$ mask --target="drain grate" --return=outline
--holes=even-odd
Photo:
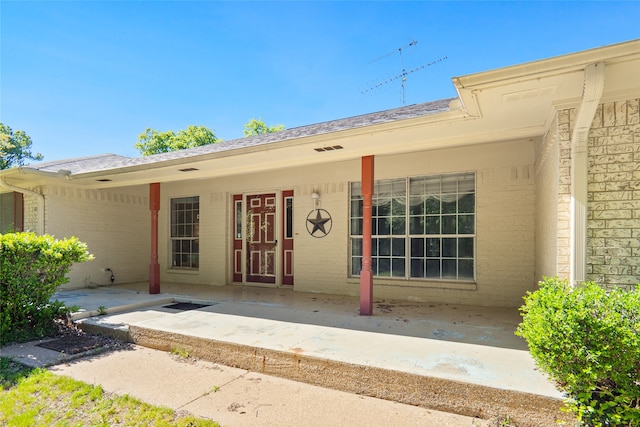
[[[163,308],[165,308],[177,310],[182,311],[195,310],[197,309],[211,306],[211,304],[202,304],[194,303],[182,302],[178,302],[180,303],[176,303],[168,305],[163,306]]]

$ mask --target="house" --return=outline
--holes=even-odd
[[[110,284],[112,272],[116,283],[149,281],[149,292],[159,292],[161,283],[274,286],[306,292],[360,295],[360,313],[370,314],[372,297],[515,308],[543,276],[559,276],[575,282],[593,280],[605,285],[633,286],[640,281],[640,39],[581,52],[454,78],[458,97],[321,123],[149,157],[130,158],[112,154],[53,161],[0,171],[2,224],[63,237],[73,235],[87,243],[96,260],[73,267],[67,287]]]

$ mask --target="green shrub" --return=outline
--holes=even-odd
[[[567,402],[583,426],[640,426],[640,286],[630,292],[618,288],[608,291],[591,282],[574,288],[565,281],[545,278],[536,292],[526,294],[524,305],[521,309],[523,320],[515,333],[527,340],[532,355],[539,367],[549,375],[569,397]]]
[[[65,315],[70,311],[59,301],[50,301],[57,288],[68,281],[66,277],[73,263],[87,261],[93,258],[88,252],[86,245],[74,237],[58,241],[52,236],[46,235],[38,236],[33,233],[16,233],[0,234],[0,344],[16,341],[23,341],[48,335],[55,330],[54,319]]]

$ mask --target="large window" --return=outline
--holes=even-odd
[[[199,196],[192,197],[176,198],[171,200],[171,258],[172,268],[181,269],[197,269],[199,266]]]
[[[475,279],[474,265],[475,243],[475,173],[470,173],[455,174],[376,181],[372,203],[372,267],[374,276],[408,279],[451,280],[471,281]],[[362,232],[363,206],[361,184],[355,181],[351,186],[350,216],[351,252],[351,275],[359,276],[362,265]]]

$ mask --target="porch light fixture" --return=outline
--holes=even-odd
[[[318,201],[320,200],[320,195],[316,192],[315,191],[311,194],[311,198],[314,204],[314,208],[317,208]]]

